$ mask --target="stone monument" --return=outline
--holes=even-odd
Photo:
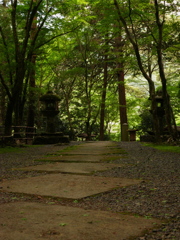
[[[62,132],[56,132],[57,123],[56,123],[55,119],[59,112],[59,109],[58,104],[60,100],[59,96],[55,95],[52,91],[48,91],[45,95],[41,96],[39,100],[43,103],[42,104],[43,107],[41,111],[46,120],[46,128],[45,132],[40,134],[40,136],[35,137],[34,142],[34,144],[50,144],[61,143],[65,143],[69,142],[69,140],[68,136],[64,136]]]

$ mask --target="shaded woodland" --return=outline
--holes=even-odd
[[[122,133],[124,124],[128,124],[128,129],[139,129],[138,134],[142,135],[149,131],[153,132],[156,141],[161,141],[164,128],[168,134],[168,139],[175,141],[179,140],[178,126],[180,126],[180,71],[179,65],[180,53],[180,3],[173,0],[166,1],[154,0],[128,0],[124,1],[118,0],[77,0],[70,1],[46,0],[24,0],[20,1],[14,0],[0,1],[0,110],[0,124],[3,128],[3,134],[7,136],[11,135],[13,126],[23,126],[36,127],[39,133],[43,131],[44,121],[41,111],[40,97],[48,91],[53,91],[60,99],[59,106],[60,112],[56,120],[58,127],[57,131],[69,135],[71,140],[75,140],[78,133],[86,133],[89,140],[93,134],[100,140],[122,140]],[[158,95],[163,103],[163,112],[159,112]]]

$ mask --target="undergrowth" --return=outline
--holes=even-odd
[[[180,153],[180,146],[172,146],[165,144],[160,144],[146,143],[140,143],[144,146],[152,147],[161,151],[171,152]]]

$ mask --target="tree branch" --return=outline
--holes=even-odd
[[[33,4],[33,0],[31,0],[29,9],[28,10],[26,22],[25,29],[28,29],[29,21],[30,13],[32,9]]]
[[[31,46],[34,46],[37,38],[40,32],[40,31],[42,28],[48,16],[48,15],[52,9],[50,8],[47,12],[39,27],[38,26],[37,31],[35,35],[31,44]]]
[[[131,9],[131,1],[129,0],[128,3],[129,13],[129,17],[131,24],[132,28],[132,32],[136,43],[137,43],[137,40],[134,28],[133,19],[132,21],[131,12],[132,12]]]
[[[18,37],[17,31],[16,20],[16,12],[17,4],[17,0],[14,1],[14,2],[11,0],[11,4],[12,8],[11,17],[12,24],[13,36],[15,45],[16,61],[18,61],[19,50]]]
[[[37,11],[39,7],[42,2],[42,0],[41,0],[37,3],[38,4],[34,6],[32,10],[33,2],[33,0],[31,0],[30,9],[29,7],[27,18],[25,30],[26,28],[26,32],[25,37],[23,44],[23,54],[25,54],[27,48],[28,40],[29,42],[31,28],[35,17],[37,13]]]
[[[9,98],[10,99],[12,99],[12,96],[7,85],[6,84],[4,79],[0,71],[0,79],[3,86],[4,87]]]
[[[8,64],[9,68],[9,72],[10,82],[12,85],[12,74],[10,62],[10,59],[8,51],[8,47],[6,41],[6,39],[1,26],[0,27],[0,31],[2,38],[4,46],[6,50],[6,57]]]
[[[128,28],[127,24],[124,18],[121,13],[119,5],[117,1],[118,0],[114,0],[114,4],[117,10],[118,15],[119,19],[123,25],[123,26],[128,37],[130,41],[133,46],[135,53],[137,59],[138,65],[143,75],[151,85],[152,82],[152,79],[149,77],[144,68],[142,62],[140,53],[138,44],[134,41],[133,37],[129,29]]]
[[[36,47],[35,49],[37,49],[50,42],[55,39],[59,37],[67,34],[72,32],[78,28],[79,26],[69,31],[59,34],[55,36],[54,36],[48,40],[41,44]]]

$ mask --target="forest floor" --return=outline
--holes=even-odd
[[[101,177],[109,179],[133,179],[138,180],[137,184],[131,184],[127,186],[119,187],[112,190],[106,191],[90,196],[72,200],[63,198],[54,198],[41,195],[16,193],[18,192],[4,191],[0,184],[0,208],[5,210],[5,206],[10,207],[11,202],[17,205],[20,210],[20,203],[38,204],[42,204],[53,207],[63,207],[75,209],[84,210],[102,213],[109,213],[112,219],[113,214],[123,213],[125,219],[125,216],[137,216],[137,223],[141,218],[155,221],[154,218],[162,223],[140,235],[132,238],[138,240],[162,240],[160,239],[176,240],[180,240],[180,154],[169,152],[163,152],[150,147],[144,146],[138,142],[116,142],[116,149],[122,150],[122,152],[108,155],[108,163],[117,165],[102,171],[96,171],[90,176],[95,177]],[[44,146],[21,147],[18,152],[9,152],[0,154],[0,178],[2,185],[8,181],[27,179],[34,177],[42,177],[48,174],[46,171],[23,171],[17,168],[22,168],[32,166],[45,164],[42,162],[33,161],[39,159],[48,154],[55,154],[59,151],[67,148],[67,145],[46,145]],[[57,231],[53,230],[47,232],[43,232],[41,238],[36,239],[60,239]],[[5,224],[5,219],[3,220],[1,214],[1,221],[0,228],[3,228]],[[69,144],[72,146],[82,144],[82,142],[73,142]],[[63,227],[67,223],[58,223]],[[116,239],[115,235],[111,238],[105,239]],[[121,239],[130,239],[126,236]],[[92,238],[83,237],[83,240]],[[87,212],[81,215],[87,216]],[[108,226],[111,228],[111,221]],[[88,222],[92,224],[92,219]],[[71,239],[66,237],[62,239]]]

